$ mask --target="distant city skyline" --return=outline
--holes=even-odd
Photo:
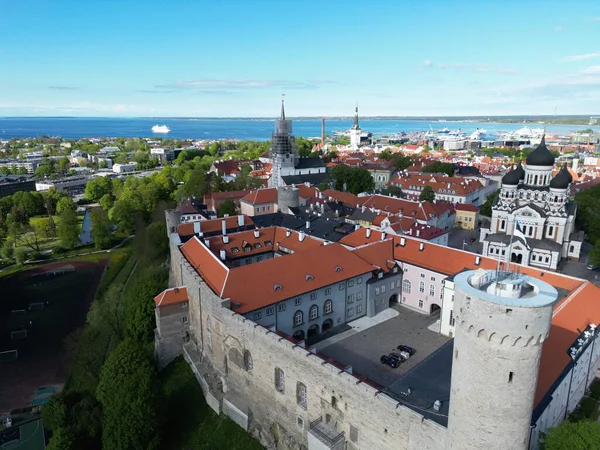
[[[173,1],[90,2],[31,0],[5,3],[0,21],[0,116],[245,117],[275,117],[283,93],[290,117],[351,116],[357,102],[362,116],[467,116],[600,114],[600,4],[592,0],[519,2],[515,0],[410,3],[399,1],[278,1],[274,0],[205,2]]]

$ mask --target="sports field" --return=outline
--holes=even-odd
[[[0,279],[0,291],[2,295],[0,301],[0,370],[2,374],[0,381],[0,413],[17,408],[44,403],[46,395],[39,395],[40,388],[50,388],[59,389],[67,375],[67,358],[75,343],[74,332],[84,324],[87,311],[94,296],[106,262],[70,261],[49,264]]]
[[[45,450],[45,438],[41,419],[8,429],[0,432],[0,450]]]

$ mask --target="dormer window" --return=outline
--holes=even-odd
[[[251,247],[247,246],[248,247],[244,247],[244,252],[249,252],[251,251]]]
[[[255,249],[260,248],[263,246],[259,243],[254,243],[254,247]]]
[[[269,241],[265,241],[264,243],[266,247],[271,247],[272,245],[272,241],[268,240]]]
[[[231,250],[232,253],[237,253],[239,252],[239,248],[237,247],[232,247]]]
[[[278,284],[275,284],[273,288],[275,290],[273,291],[278,291],[282,289],[282,286]]]
[[[344,269],[340,266],[336,266],[335,269],[336,272],[339,272],[343,270]]]
[[[309,281],[314,279],[314,277],[312,275],[308,274],[305,277],[306,281]]]

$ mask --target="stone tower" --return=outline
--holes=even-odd
[[[350,140],[351,146],[353,150],[357,150],[360,145],[361,139],[361,134],[362,132],[359,125],[358,118],[358,106],[356,106],[355,111],[354,123],[350,130]]]
[[[543,281],[521,274],[499,271],[486,271],[481,269],[476,271],[465,271],[455,276],[455,290],[454,313],[456,320],[448,425],[450,450],[484,449],[489,450],[526,450],[528,445],[543,341],[547,338],[550,329],[553,307],[558,295],[555,288]]]
[[[278,187],[285,184],[281,177],[289,174],[293,171],[298,159],[298,154],[294,136],[292,134],[292,121],[285,118],[284,104],[282,99],[280,119],[276,120],[274,133],[272,135],[270,153],[273,165],[271,178],[269,182],[269,187]]]

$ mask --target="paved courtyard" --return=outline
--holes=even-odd
[[[319,349],[320,352],[345,365],[351,365],[356,371],[383,386],[387,387],[448,341],[447,337],[429,330],[428,327],[438,319],[408,310],[400,306],[395,306],[398,315],[370,328],[355,333],[343,339]],[[407,361],[395,369],[381,363],[380,359],[383,354],[388,354],[396,349],[399,344],[408,345],[416,349],[416,353]]]

